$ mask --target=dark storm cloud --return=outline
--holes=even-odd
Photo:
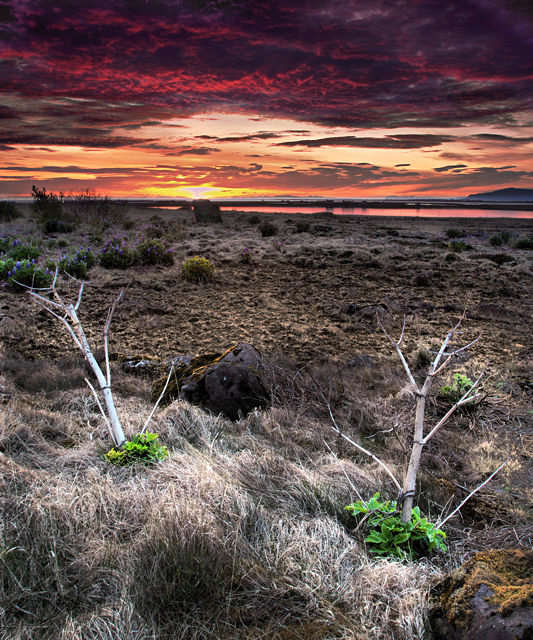
[[[439,167],[432,169],[436,172],[446,172],[452,170],[464,169],[468,166],[464,164],[457,164],[455,165],[448,165],[440,167]]]
[[[499,134],[478,134],[471,137],[475,139],[492,142],[499,142],[521,144],[527,144],[533,142],[533,137],[516,137]]]
[[[532,16],[513,3],[502,0],[451,0],[447,2],[399,0],[357,0],[315,2],[308,0],[227,3],[162,0],[139,2],[91,0],[81,4],[72,0],[59,2],[12,0],[12,20],[4,25],[0,73],[4,92],[36,100],[43,96],[79,98],[126,105],[136,102],[140,110],[164,109],[180,116],[222,109],[335,125],[363,127],[434,126],[443,127],[472,122],[508,122],[531,107],[531,60],[533,56]],[[140,122],[130,122],[123,111],[89,112],[87,124],[135,128]],[[145,113],[144,121],[152,120],[151,113]],[[46,117],[60,117],[51,110]]]
[[[204,147],[199,147],[197,148],[183,149],[175,152],[175,155],[181,156],[186,155],[208,155],[215,152],[217,152],[220,150],[218,148]]]
[[[126,130],[136,130],[148,125],[160,124],[161,120],[171,115],[167,108],[142,106],[133,104],[118,104],[93,100],[73,100],[66,98],[43,98],[27,99],[18,95],[6,97],[0,112],[5,114],[5,126],[0,126],[0,142],[7,144],[48,145],[73,145],[91,148],[114,148],[154,142],[145,138],[123,135]],[[147,116],[156,116],[148,121]]]
[[[383,138],[373,137],[359,137],[351,136],[331,137],[316,139],[300,140],[277,143],[277,146],[288,146],[321,147],[325,146],[334,147],[342,146],[347,147],[375,148],[398,149],[414,149],[437,146],[445,142],[451,141],[456,139],[450,136],[445,136],[426,134],[400,134],[398,135],[390,135]]]

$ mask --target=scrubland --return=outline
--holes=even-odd
[[[531,341],[532,251],[515,247],[509,240],[532,233],[531,220],[437,220],[228,213],[220,225],[196,225],[190,211],[126,209],[109,221],[83,219],[73,231],[45,235],[34,225],[29,208],[20,207],[23,216],[1,224],[0,235],[41,246],[41,264],[89,246],[95,257],[79,314],[98,355],[107,308],[122,288],[126,289],[111,327],[113,391],[127,437],[140,430],[153,405],[150,378],[123,369],[124,358],[140,355],[162,361],[173,356],[222,351],[239,339],[253,343],[270,362],[271,406],[233,422],[180,401],[157,410],[150,427],[170,449],[170,458],[150,467],[116,468],[101,457],[112,446],[98,408],[83,379],[91,372],[57,322],[4,282],[1,290],[0,435],[0,482],[2,486],[0,636],[1,640],[208,639],[429,639],[428,610],[431,586],[481,548],[531,547],[532,346]],[[346,434],[374,452],[400,476],[411,444],[415,400],[403,370],[375,317],[395,336],[406,316],[405,353],[416,377],[422,376],[430,354],[465,309],[464,343],[481,334],[480,341],[456,358],[437,380],[426,418],[431,425],[450,407],[438,392],[455,371],[473,377],[486,367],[480,404],[456,414],[424,450],[416,503],[434,521],[450,511],[508,457],[510,462],[446,524],[448,551],[416,562],[374,557],[346,504],[378,492],[395,500],[395,490],[382,468],[332,431],[329,408]],[[133,264],[122,269],[105,268],[97,262],[104,246],[119,236],[132,248],[148,237],[158,239],[172,252],[174,264]],[[206,256],[215,266],[214,278],[204,283],[187,282],[180,271],[183,260],[194,255]],[[465,248],[451,245],[450,229],[458,227]],[[264,219],[277,227],[272,237],[259,232]],[[500,245],[489,239],[505,230],[511,234]],[[76,292],[75,282],[62,278],[62,290]]]

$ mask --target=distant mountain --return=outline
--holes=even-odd
[[[517,188],[506,188],[493,191],[468,195],[465,199],[484,201],[527,202],[533,202],[533,189]]]

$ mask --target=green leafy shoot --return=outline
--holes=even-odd
[[[149,465],[168,458],[169,452],[167,447],[158,442],[158,434],[148,432],[134,435],[131,441],[125,441],[119,449],[113,448],[103,456],[107,461],[118,466],[128,466],[138,464]]]
[[[355,516],[363,516],[362,524],[368,532],[365,540],[370,546],[370,551],[378,555],[389,556],[403,560],[408,559],[414,560],[427,555],[435,551],[447,551],[444,541],[447,535],[421,515],[418,507],[413,507],[411,522],[405,523],[401,521],[400,513],[396,507],[396,503],[379,499],[381,494],[377,493],[368,501],[357,501],[344,508],[349,511]]]
[[[458,402],[472,387],[474,383],[470,378],[460,373],[455,373],[453,376],[453,382],[440,388],[440,394],[454,403]]]

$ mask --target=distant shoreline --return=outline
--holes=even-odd
[[[416,211],[423,209],[505,210],[524,211],[533,211],[533,202],[498,200],[493,201],[469,199],[417,199],[413,198],[397,199],[365,199],[267,198],[240,199],[234,198],[205,198],[225,209],[237,209],[241,207],[262,209],[268,207],[286,207],[295,209],[299,207],[318,207],[324,210],[333,209],[402,209]],[[119,198],[109,197],[113,203],[135,206],[185,208],[192,208],[193,199],[179,198]],[[27,204],[31,202],[31,198],[25,197],[0,198],[0,200],[22,204]]]
[[[406,209],[411,210],[444,208],[455,209],[472,209],[533,211],[533,202],[492,202],[472,200],[467,201],[463,200],[369,200],[357,199],[349,200],[277,199],[231,200],[212,198],[211,201],[224,208],[253,207],[261,208],[278,206],[295,208],[300,207],[322,207],[326,210],[331,208],[394,209]],[[193,200],[137,200],[125,199],[124,202],[134,205],[190,207]]]

